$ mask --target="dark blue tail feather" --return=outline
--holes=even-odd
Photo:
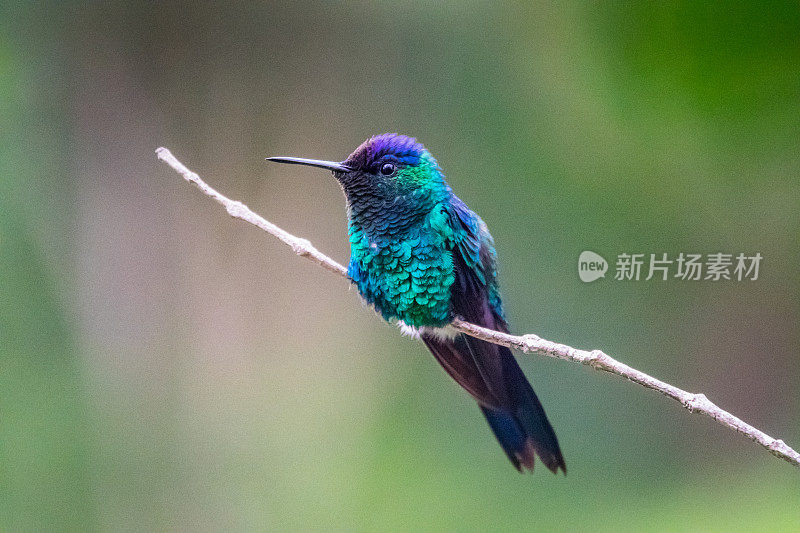
[[[509,349],[460,335],[454,339],[443,339],[430,335],[423,334],[422,339],[439,362],[450,375],[476,399],[490,426],[509,459],[518,470],[533,470],[535,455],[539,457],[548,469],[555,473],[560,469],[566,474],[566,466],[555,434],[537,397]]]
[[[481,404],[481,408],[498,440],[518,470],[525,468],[532,470],[534,463],[534,455],[538,455],[547,468],[555,474],[560,468],[566,475],[566,466],[554,431],[539,400],[510,350],[508,348],[491,345],[497,352],[501,360],[502,374],[505,396],[500,399],[500,407],[492,409]],[[488,345],[488,343],[470,338],[465,341],[472,346],[473,353],[477,344]]]
[[[523,466],[522,461],[529,459],[524,466],[530,469],[533,468],[533,456],[527,457],[524,452],[526,447],[525,442],[526,439],[523,431],[519,426],[512,415],[504,410],[480,406],[481,410],[486,418],[491,428],[506,454],[517,470],[522,471]]]

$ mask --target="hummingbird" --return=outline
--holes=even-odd
[[[455,317],[488,328],[508,333],[509,327],[503,308],[497,275],[497,255],[493,239],[484,221],[454,194],[436,160],[426,148],[414,138],[393,132],[370,137],[341,162],[291,157],[268,157],[269,161],[310,166],[330,170],[344,192],[347,206],[348,231],[351,254],[347,272],[362,297],[388,322],[398,324],[404,331],[421,339],[445,371],[474,398],[505,453],[518,471],[533,471],[535,455],[555,474],[560,469],[566,474],[566,467],[556,436],[541,404],[509,348],[470,337],[447,327]]]

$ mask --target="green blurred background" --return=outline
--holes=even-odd
[[[335,182],[323,172],[263,163],[268,154],[342,159],[370,134],[392,131],[414,134],[436,155],[455,191],[489,223],[497,242],[506,303],[514,329],[577,346],[602,349],[629,364],[710,399],[774,436],[800,447],[799,221],[800,127],[800,3],[737,2],[502,4],[489,2],[301,2],[280,5],[235,2],[219,5],[186,2],[3,2],[0,8],[0,530],[610,530],[800,530],[800,472],[747,439],[650,391],[572,363],[520,355],[560,437],[570,474],[521,476],[509,464],[472,401],[447,377],[422,346],[381,322],[344,281],[295,256],[278,241],[235,219],[184,182],[152,154],[163,144],[220,190],[344,262],[348,257],[343,198]],[[764,258],[757,282],[579,282],[576,257],[588,248],[613,259],[618,253],[760,252]]]

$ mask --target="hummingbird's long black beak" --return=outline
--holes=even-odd
[[[269,157],[265,160],[282,163],[304,165],[323,168],[338,172],[350,172],[350,168],[341,163],[329,161],[311,159],[290,157]]]

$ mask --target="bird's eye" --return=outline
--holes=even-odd
[[[390,175],[394,173],[396,169],[395,165],[391,163],[384,163],[380,168],[380,172],[381,174],[386,176]]]

